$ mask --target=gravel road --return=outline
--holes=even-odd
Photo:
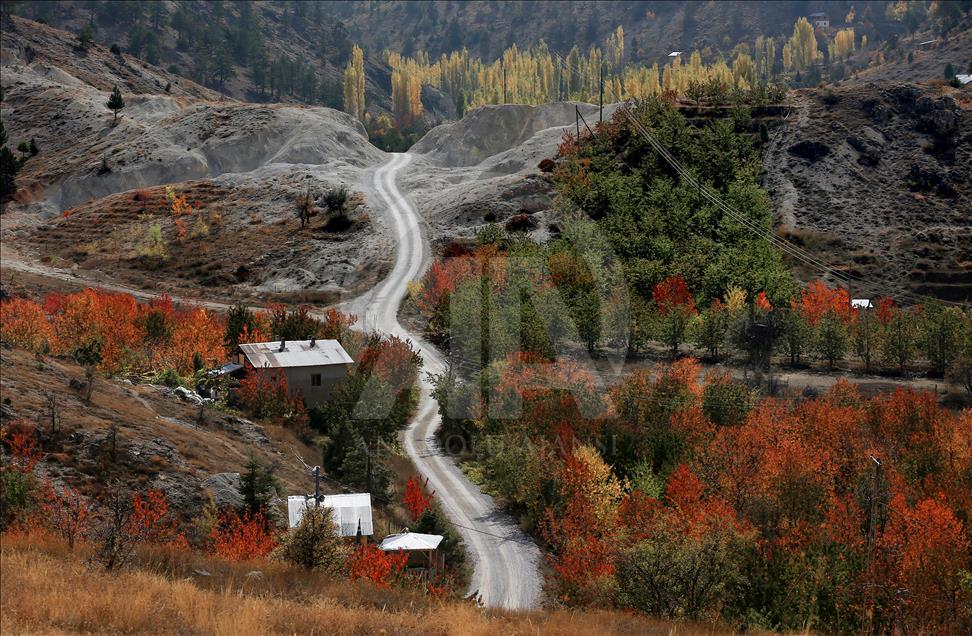
[[[398,308],[406,293],[406,284],[420,276],[429,260],[429,246],[420,226],[420,217],[411,203],[397,188],[396,175],[412,160],[409,154],[395,154],[374,172],[373,187],[385,205],[392,234],[397,237],[398,247],[393,269],[386,279],[372,292],[349,304],[348,309],[360,315],[362,327],[410,339],[423,356],[424,366],[420,399],[415,419],[404,433],[404,447],[420,473],[427,478],[445,512],[461,534],[474,567],[469,593],[486,606],[510,609],[531,609],[536,607],[540,596],[539,550],[510,516],[498,510],[492,499],[467,479],[452,460],[444,455],[435,437],[440,418],[426,373],[436,374],[443,371],[445,363],[441,354],[419,336],[408,332],[397,320]]]

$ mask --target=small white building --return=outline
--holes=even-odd
[[[851,300],[851,307],[858,310],[865,309],[872,309],[873,307],[872,303],[870,299],[864,299],[856,298]]]
[[[354,362],[337,340],[323,340],[312,339],[295,341],[280,341],[240,344],[240,364],[247,364],[258,372],[264,369],[279,369],[285,374],[291,395],[302,394],[305,404],[309,407],[322,403],[327,400],[334,388],[344,380]]]
[[[430,574],[444,567],[444,554],[438,552],[438,548],[444,536],[411,532],[406,528],[400,533],[387,536],[378,546],[380,550],[387,552],[406,552],[410,555],[407,564],[408,568],[417,568]]]
[[[354,493],[348,494],[323,495],[319,506],[333,510],[333,518],[341,537],[355,537],[359,532],[363,536],[371,536],[373,532],[373,523],[370,493]],[[314,505],[313,496],[298,496],[288,496],[288,520],[290,529],[296,527],[300,522],[307,507]]]
[[[667,57],[672,58],[678,57],[683,53],[680,51],[671,51],[668,55]]]
[[[822,12],[817,13],[809,14],[809,20],[814,27],[817,28],[826,29],[830,27],[830,23],[829,18],[827,14]]]

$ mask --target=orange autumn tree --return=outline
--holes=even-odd
[[[910,506],[903,495],[897,494],[890,501],[888,522],[879,542],[883,562],[877,566],[886,569],[878,575],[880,579],[887,581],[886,588],[892,590],[907,590],[903,597],[886,599],[887,604],[899,604],[903,611],[903,622],[911,633],[949,633],[953,625],[961,624],[963,614],[968,612],[970,594],[962,588],[961,572],[968,572],[972,564],[972,546],[965,526],[942,497],[925,498]]]
[[[594,377],[587,369],[571,359],[559,359],[551,363],[535,353],[516,352],[492,366],[499,378],[491,392],[488,415],[504,421],[503,428],[508,431],[514,425],[533,435],[565,445],[573,444],[576,438],[586,442],[594,438],[600,430],[601,418],[607,414],[608,406],[595,385]]]
[[[17,346],[36,352],[46,343],[50,346],[53,334],[50,324],[41,305],[31,300],[14,297],[0,303],[0,338]]]
[[[99,344],[101,360],[99,368],[108,373],[113,373],[138,365],[144,331],[138,324],[139,306],[133,297],[127,294],[114,294],[99,290],[85,289],[80,292],[65,296],[60,311],[51,316],[54,333],[54,353],[71,355],[75,351],[95,343]]]
[[[559,477],[562,505],[558,508],[547,508],[543,531],[544,537],[552,547],[551,565],[556,573],[563,598],[587,602],[598,600],[607,590],[607,581],[614,573],[613,557],[616,550],[615,532],[618,508],[623,496],[623,487],[593,447],[582,446],[575,449],[565,457]]]
[[[816,326],[823,316],[830,312],[834,312],[844,320],[850,320],[850,300],[847,290],[841,288],[833,289],[826,286],[822,281],[814,280],[809,283],[802,291],[800,298],[791,301],[791,306],[802,314],[810,326]]]
[[[192,373],[197,355],[207,364],[223,358],[224,318],[213,312],[197,307],[178,308],[169,297],[161,296],[146,304],[139,304],[132,295],[92,289],[86,289],[69,295],[49,294],[41,304],[21,299],[11,299],[0,304],[0,326],[4,339],[34,351],[40,351],[45,342],[54,355],[73,355],[81,349],[96,350],[100,355],[99,369],[110,374],[131,370],[158,372],[173,368],[181,374]]]
[[[246,375],[241,381],[237,393],[237,397],[241,405],[253,417],[259,419],[281,417],[286,415],[298,407],[300,399],[291,397],[286,375],[281,369],[255,369],[248,367]]]

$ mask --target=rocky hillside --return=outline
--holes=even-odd
[[[626,56],[633,61],[657,61],[673,50],[730,50],[739,42],[751,43],[757,35],[789,35],[795,19],[815,11],[826,11],[841,21],[855,3],[846,1],[826,2],[736,2],[598,1],[571,1],[542,3],[520,0],[508,2],[487,2],[469,3],[460,1],[395,3],[350,2],[337,4],[333,14],[344,23],[354,41],[362,42],[371,50],[387,49],[409,53],[426,51],[435,56],[466,47],[476,56],[494,59],[513,43],[521,49],[534,45],[542,39],[553,49],[565,54],[574,44],[582,51],[601,44],[620,24],[626,33]],[[869,2],[857,7],[861,22],[884,23],[884,2]]]
[[[890,294],[907,291],[961,301],[972,300],[972,243],[965,238],[972,235],[972,217],[969,213],[972,190],[972,101],[967,90],[905,84],[884,84],[797,91],[792,95],[793,109],[784,124],[777,130],[765,158],[766,184],[773,201],[780,231],[844,271],[863,278],[869,288],[857,290],[864,295]]]
[[[115,85],[125,92],[135,94],[164,94],[212,100],[219,99],[221,94],[124,52],[112,53],[107,46],[93,43],[83,48],[74,34],[40,23],[10,15],[2,21],[3,37],[0,46],[0,59],[5,67],[21,65],[34,67],[41,76],[47,76],[50,82],[87,85],[102,91],[111,91]]]
[[[85,369],[70,362],[48,358],[39,360],[24,350],[4,348],[0,353],[2,359],[3,421],[5,425],[20,418],[38,422],[46,453],[37,473],[60,487],[66,484],[93,498],[99,495],[109,475],[120,475],[132,480],[131,487],[164,489],[170,504],[185,518],[196,518],[206,501],[206,491],[224,501],[232,501],[236,475],[251,457],[278,466],[278,474],[287,493],[303,492],[314,486],[293,455],[296,450],[313,463],[315,453],[282,427],[267,428],[240,418],[209,409],[200,420],[198,407],[181,400],[171,389],[147,384],[133,384],[124,380],[96,378],[90,404],[70,383],[85,380]]]
[[[22,258],[93,274],[89,284],[113,280],[140,288],[164,289],[174,294],[191,294],[202,288],[217,289],[225,298],[280,292],[282,301],[296,288],[313,298],[332,300],[373,283],[385,259],[384,229],[369,222],[363,195],[356,195],[363,168],[381,163],[385,156],[367,141],[363,127],[352,116],[328,108],[278,104],[259,105],[227,100],[212,91],[146,63],[93,44],[84,50],[62,31],[13,17],[3,39],[1,116],[12,146],[32,138],[40,152],[28,158],[17,175],[16,199],[4,207],[4,261]],[[320,212],[324,192],[343,187],[352,193],[348,214],[320,215],[302,232],[294,205],[299,195],[311,193]],[[111,87],[118,85],[126,103],[116,120],[106,105]],[[171,211],[171,196],[186,196],[190,215],[180,221]],[[241,242],[254,249],[240,252]]]

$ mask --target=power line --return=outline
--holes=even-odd
[[[751,219],[734,209],[725,202],[707,186],[696,180],[646,128],[630,111],[627,103],[620,107],[623,113],[640,133],[647,139],[652,147],[678,174],[682,179],[695,186],[701,195],[739,222],[747,229],[787,254],[814,269],[822,271],[843,283],[849,290],[852,284],[875,295],[885,291],[879,284],[867,281],[861,277],[838,270],[831,266],[815,255],[760,227]],[[903,290],[898,296],[910,299],[917,302],[934,302],[964,307],[966,303],[954,302]],[[572,65],[560,54],[552,52],[553,56],[570,72],[583,77],[583,72]],[[634,171],[636,169],[622,157],[618,158]],[[588,126],[588,130],[593,137],[598,136]],[[575,107],[575,114],[579,116],[579,108]]]
[[[847,285],[856,284],[859,288],[873,292],[884,291],[878,284],[866,281],[860,277],[837,270],[810,252],[799,247],[765,229],[760,227],[752,220],[730,206],[708,186],[697,180],[647,129],[633,114],[625,103],[620,109],[622,113],[660,156],[674,169],[683,180],[696,187],[700,194],[743,225],[752,232],[793,257],[814,268],[821,270]],[[964,307],[964,303],[953,302],[911,292],[903,291],[899,296],[919,301],[930,301]]]
[[[675,157],[636,119],[626,104],[620,108],[639,133],[647,139],[652,147],[676,172],[685,181],[696,188],[699,194],[725,212],[751,232],[792,257],[814,269],[822,271],[846,286],[850,290],[852,284],[876,296],[885,291],[879,284],[867,281],[857,276],[843,272],[831,266],[812,253],[799,247],[761,227],[753,220],[734,209],[726,203],[706,185],[697,180],[692,173],[679,163]],[[964,303],[949,301],[904,290],[896,296],[907,298],[917,302],[935,302],[963,307]],[[555,54],[568,71],[581,73],[576,69],[560,56]],[[575,105],[575,115],[583,120],[592,137],[598,136],[587,124]],[[619,155],[620,160],[632,170],[636,172],[636,168]]]

